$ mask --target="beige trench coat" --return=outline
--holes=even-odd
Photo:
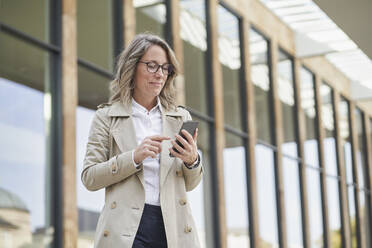
[[[98,221],[95,237],[95,247],[104,248],[131,248],[141,219],[145,201],[144,178],[142,165],[136,168],[132,161],[132,151],[137,145],[135,130],[131,116],[131,108],[119,102],[111,104],[100,105],[96,113],[91,126],[83,170],[81,175],[82,181],[88,190],[94,191],[105,188],[105,204]],[[180,159],[169,157],[169,149],[172,145],[169,140],[162,142],[162,151],[160,155],[160,200],[167,238],[168,248],[198,248],[200,245],[195,225],[187,198],[186,192],[195,188],[201,180],[203,172],[202,165],[194,169],[188,169]],[[167,111],[163,108],[162,118],[163,122],[163,134],[174,139],[174,134],[178,133],[183,121],[191,119],[190,113],[181,107],[174,111]]]

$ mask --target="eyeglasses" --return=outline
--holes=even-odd
[[[173,73],[173,65],[168,63],[167,63],[160,65],[157,63],[153,61],[147,62],[139,61],[139,63],[142,63],[147,65],[147,71],[151,73],[155,73],[159,70],[160,66],[164,75],[169,75]]]

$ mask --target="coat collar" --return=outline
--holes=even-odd
[[[131,104],[125,104],[120,101],[116,101],[118,102],[114,102],[110,107],[108,114],[111,117],[128,117],[132,115],[132,109]],[[166,116],[182,116],[182,114],[178,111],[174,109],[175,110],[167,110],[162,104],[162,114]]]
[[[118,143],[120,147],[125,147],[125,143],[131,140],[130,145],[130,149],[134,149],[138,145],[136,141],[135,128],[131,119],[132,113],[132,108],[131,104],[124,104],[121,102],[114,102],[109,108],[108,115],[112,117],[130,117],[125,120],[123,120],[122,125],[123,125],[121,130],[126,130],[127,134],[124,140],[121,131],[117,133],[113,133],[114,137]],[[162,126],[163,132],[162,130],[163,135],[167,136],[174,140],[175,138],[174,134],[178,132],[182,124],[179,118],[173,118],[176,117],[182,117],[181,111],[173,110],[166,110],[162,105],[162,116],[163,122]],[[175,160],[175,158],[169,156],[169,152],[168,148],[172,147],[170,140],[162,141],[162,151],[160,155],[160,163],[162,164],[160,167],[160,189],[161,189],[172,166]],[[142,172],[136,174],[144,187],[144,176]]]

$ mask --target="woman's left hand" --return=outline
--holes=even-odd
[[[185,147],[183,148],[176,143],[176,141],[172,140],[171,142],[173,146],[173,147],[169,149],[171,154],[176,157],[180,158],[186,165],[191,165],[196,161],[198,157],[197,148],[197,138],[198,130],[197,128],[193,136],[192,137],[190,133],[183,129],[181,132],[185,137],[187,139],[181,138],[183,137],[177,134],[175,136],[178,141]],[[173,148],[174,147],[178,152],[174,151]]]

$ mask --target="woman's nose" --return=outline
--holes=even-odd
[[[163,77],[164,75],[164,73],[162,67],[159,67],[159,68],[155,74],[156,76]]]

